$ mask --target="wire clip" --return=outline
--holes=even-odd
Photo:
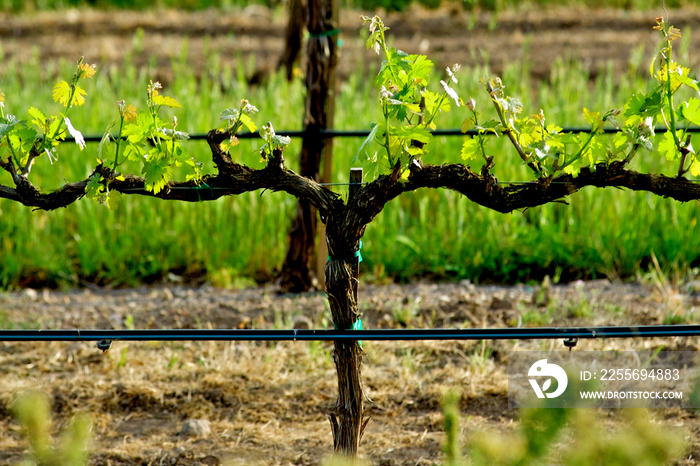
[[[105,352],[111,348],[112,340],[104,339],[102,340],[98,340],[97,343],[97,348],[102,351]]]
[[[572,337],[563,340],[563,343],[571,352],[572,348],[576,347],[578,342],[578,338]]]

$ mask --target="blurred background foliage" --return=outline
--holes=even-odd
[[[657,259],[662,271],[682,280],[698,274],[700,243],[697,203],[680,203],[648,194],[588,188],[566,200],[570,205],[555,203],[504,216],[477,205],[453,192],[425,189],[390,202],[365,232],[362,269],[364,279],[405,281],[422,278],[511,283],[540,281],[548,274],[555,282],[606,277],[630,279],[649,272]],[[73,286],[87,282],[118,287],[162,280],[207,280],[221,286],[236,286],[273,279],[283,260],[296,199],[283,194],[266,192],[233,196],[214,202],[193,205],[126,195],[115,212],[87,199],[55,212],[37,212],[10,201],[0,200],[0,288],[28,286]],[[255,57],[240,58],[235,64],[223,64],[219,54],[206,52],[204,68],[192,68],[186,40],[170,59],[172,74],[164,92],[179,99],[184,108],[167,116],[177,115],[180,129],[199,135],[218,125],[218,113],[246,97],[259,108],[258,125],[272,120],[277,130],[301,130],[305,88],[299,75],[289,83],[282,73],[273,73],[261,84],[251,85],[248,79],[256,68]],[[582,60],[554,59],[547,79],[533,80],[527,58],[506,63],[501,74],[510,94],[523,100],[527,114],[544,108],[548,121],[564,126],[586,126],[582,107],[602,111],[623,106],[631,94],[648,89],[648,65],[641,50],[632,54],[627,70],[621,74],[610,67],[588,72]],[[141,29],[134,34],[133,49],[121,63],[106,63],[86,85],[87,105],[72,112],[71,121],[86,135],[100,135],[117,116],[115,101],[123,99],[143,109],[146,86],[160,65],[151,62],[136,64],[134,56],[150,38]],[[4,57],[0,88],[6,94],[5,111],[26,120],[30,104],[49,114],[59,112],[50,95],[57,76],[68,80],[75,64],[64,60],[41,62],[37,50],[30,50],[20,62]],[[339,85],[334,128],[342,130],[366,129],[379,118],[377,92],[364,69],[367,61],[373,76],[380,61],[368,52]],[[62,183],[86,178],[95,165],[94,144],[81,153],[73,144],[63,144],[55,166],[40,159],[31,173],[32,181],[43,189],[54,189]],[[456,90],[462,98],[475,97],[486,118],[491,118],[488,97],[479,81],[491,72],[487,63],[463,68]],[[490,151],[498,155],[495,173],[501,181],[523,181],[531,178],[503,137],[489,142]],[[361,140],[340,139],[334,143],[333,182],[344,183]],[[461,137],[435,137],[425,159],[427,163],[460,162]],[[95,7],[147,8],[154,5],[193,8],[229,5],[224,2],[96,2]],[[3,0],[4,10],[57,8],[75,5],[88,6],[88,2]],[[657,152],[640,154],[633,162],[633,169],[670,174],[672,169]],[[259,168],[258,140],[243,140],[234,152],[237,160]],[[186,145],[189,155],[206,164],[205,174],[213,171],[206,143],[193,140]],[[438,128],[459,128],[466,114],[455,110],[439,118]],[[690,31],[686,31],[674,57],[681,62],[688,62]],[[295,138],[285,155],[289,167],[296,167],[301,140]],[[635,8],[658,8],[655,2],[638,0]],[[12,184],[6,173],[0,173],[0,183]],[[362,38],[345,35],[342,40],[362,42]],[[518,3],[504,1],[495,6],[506,8]],[[140,166],[124,167],[124,171],[138,173]],[[345,197],[347,188],[332,188]]]
[[[413,4],[418,4],[428,8],[437,8],[447,3],[461,5],[465,10],[480,9],[490,11],[517,8],[526,8],[540,6],[584,6],[594,8],[615,8],[649,10],[659,8],[659,2],[652,0],[567,0],[563,2],[555,0],[447,0],[342,0],[341,7],[369,10],[380,8],[390,11],[404,11]],[[37,11],[50,9],[79,8],[90,7],[106,9],[112,8],[121,9],[135,9],[172,8],[188,10],[200,10],[210,8],[240,8],[252,4],[259,4],[274,8],[281,6],[284,0],[1,0],[0,4],[4,12]],[[696,0],[667,0],[665,4],[667,8],[673,8],[696,5]]]

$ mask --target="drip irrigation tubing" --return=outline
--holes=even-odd
[[[295,138],[302,138],[306,136],[319,136],[323,138],[357,138],[366,137],[370,134],[370,130],[338,130],[326,129],[328,130],[304,131],[306,130],[283,131],[277,131],[276,134]],[[473,129],[463,133],[460,129],[432,130],[433,136],[475,136],[479,134],[479,131]],[[586,134],[591,132],[591,128],[577,127],[563,128],[560,133]],[[259,132],[248,132],[235,135],[240,139],[259,138]],[[85,142],[98,143],[102,140],[103,135],[84,136]],[[206,140],[207,134],[193,134],[189,135],[189,140]],[[613,134],[623,131],[616,128],[604,128],[603,132],[607,134]],[[700,133],[700,127],[692,127],[685,129],[689,133]],[[656,135],[669,131],[665,127],[655,128]],[[66,137],[66,141],[75,142],[74,138],[70,137]],[[484,132],[483,135],[494,135],[494,132]],[[677,128],[680,132],[686,128]]]
[[[320,330],[308,329],[286,330],[242,329],[188,329],[118,330],[81,329],[25,330],[0,330],[0,341],[100,341],[104,342],[115,341],[322,341],[353,340],[391,340],[396,341],[419,340],[511,340],[566,339],[681,337],[700,336],[700,325],[652,325],[646,326],[559,327],[487,329],[483,328],[455,329],[448,328],[428,329],[383,329],[361,330]]]

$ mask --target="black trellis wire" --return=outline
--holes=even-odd
[[[367,137],[371,130],[339,130],[327,129],[312,131],[301,130],[287,131],[276,131],[278,135],[296,138],[301,138],[307,136],[316,136],[324,138],[354,138]],[[432,133],[435,136],[475,136],[479,134],[478,130],[472,129],[464,133],[459,129],[434,130]],[[561,133],[587,134],[591,132],[591,128],[577,127],[571,127],[562,129]],[[237,138],[242,139],[259,138],[259,132],[248,132],[235,135]],[[193,134],[189,135],[189,140],[206,140],[207,134]],[[84,136],[85,142],[101,142],[102,136]],[[613,134],[623,131],[616,128],[604,128],[603,132],[607,134]],[[690,133],[700,133],[700,127],[690,127],[685,130]],[[664,133],[669,130],[665,127],[655,128],[655,133]],[[68,136],[65,140],[75,142],[74,138]],[[485,131],[484,135],[492,135],[495,133]],[[678,128],[678,130],[684,130],[684,128]]]
[[[47,341],[96,341],[99,349],[108,350],[112,341],[339,341],[370,340],[381,341],[436,340],[509,340],[563,339],[565,346],[572,349],[579,339],[612,338],[691,337],[700,335],[700,325],[655,325],[651,326],[557,327],[484,329],[419,329],[331,330],[298,329],[294,330],[215,329],[104,330],[92,329],[42,330],[0,330],[0,341],[28,342]],[[298,131],[278,131],[279,135],[293,137],[317,136],[323,138],[368,137],[370,130],[320,130],[312,132],[302,130]],[[479,134],[478,130],[463,132],[459,129],[433,130],[433,136],[474,136]],[[591,128],[572,127],[562,129],[562,133],[591,133]],[[258,132],[237,134],[238,139],[259,138]],[[103,136],[84,136],[85,142],[100,142]],[[191,134],[189,140],[206,140],[207,134]],[[603,133],[612,134],[622,131],[615,128],[604,128]],[[691,133],[700,133],[700,128],[692,127],[685,130]],[[666,133],[667,127],[656,128],[655,133]],[[73,137],[66,137],[67,141],[74,141]],[[327,183],[331,185],[348,183]]]
[[[96,341],[100,342],[119,341],[332,341],[372,340],[395,341],[420,340],[510,340],[563,339],[571,341],[578,339],[615,338],[686,337],[700,336],[700,325],[649,325],[643,326],[556,327],[487,329],[483,328],[454,329],[450,328],[424,329],[324,330],[306,329],[284,330],[242,329],[167,329],[127,330],[73,329],[35,330],[0,330],[0,341],[28,342],[45,341]]]

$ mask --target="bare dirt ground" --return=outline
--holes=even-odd
[[[58,431],[78,412],[90,412],[94,423],[90,465],[154,464],[319,464],[331,451],[330,427],[325,415],[336,395],[331,343],[117,342],[104,354],[92,343],[5,343],[0,343],[0,464],[18,464],[27,451],[11,409],[15,395],[26,390],[41,389],[50,395]],[[372,402],[371,417],[361,448],[363,457],[377,465],[440,465],[443,438],[440,402],[444,389],[461,390],[462,437],[467,443],[473,433],[487,431],[509,432],[515,430],[518,412],[507,407],[507,363],[509,350],[565,349],[561,341],[429,342],[363,342],[366,353],[364,377]],[[537,287],[474,286],[466,281],[458,284],[362,285],[360,295],[366,328],[430,327],[503,327],[542,325],[537,316],[543,316],[550,325],[621,325],[695,321],[700,307],[699,282],[680,288],[594,282],[555,286],[546,298]],[[235,291],[162,285],[157,287],[121,290],[26,291],[0,295],[0,326],[7,328],[252,328],[332,327],[323,294],[277,296],[270,287]],[[655,422],[664,423],[686,438],[689,448],[677,464],[698,464],[700,453],[700,427],[695,410],[659,410],[653,413]],[[687,338],[635,340],[581,340],[575,350],[698,350],[698,342]],[[188,419],[208,420],[212,432],[200,436],[181,433]],[[611,431],[625,423],[620,413],[600,410],[600,418]]]
[[[41,389],[50,395],[59,431],[76,412],[90,411],[94,423],[91,465],[154,464],[317,464],[331,452],[331,430],[325,415],[337,392],[330,343],[116,343],[104,354],[88,343],[0,343],[0,464],[19,464],[27,450],[11,411],[15,395],[29,389]],[[372,402],[370,422],[360,452],[374,465],[420,465],[440,463],[442,435],[441,394],[447,388],[460,388],[464,441],[477,431],[513,431],[518,414],[507,407],[507,351],[515,349],[557,349],[562,342],[366,342],[365,380]],[[4,65],[11,59],[26,60],[35,50],[42,60],[75,59],[83,54],[90,63],[117,64],[127,56],[144,65],[154,56],[160,80],[169,77],[171,59],[180,53],[183,39],[187,39],[191,67],[203,66],[205,47],[232,65],[253,55],[259,68],[272,67],[282,50],[284,19],[257,6],[238,14],[163,12],[154,13],[72,12],[1,18],[0,33]],[[700,300],[697,283],[689,288],[655,287],[594,282],[553,288],[550,303],[532,304],[537,289],[526,287],[474,287],[468,283],[361,286],[360,299],[366,327],[509,327],[521,325],[561,325],[646,324],[696,321]],[[534,77],[546,78],[555,58],[581,58],[592,73],[608,62],[625,71],[634,48],[642,46],[650,54],[657,42],[652,13],[549,9],[492,16],[447,9],[432,13],[421,11],[385,16],[400,49],[430,53],[440,65],[481,63],[486,56],[497,72],[508,61],[529,56]],[[123,290],[27,291],[0,295],[0,328],[256,328],[329,327],[329,314],[322,295],[278,296],[269,288],[234,291],[163,285],[158,287]],[[700,424],[695,411],[654,411],[655,420],[678,430],[688,441],[688,450],[677,464],[700,463]],[[699,343],[690,339],[674,339],[580,341],[578,350],[616,349],[645,350],[658,348],[696,350]],[[341,73],[346,74],[369,56],[358,36],[358,12],[345,13],[341,22],[343,42]],[[180,434],[187,419],[209,420],[211,432],[206,436]],[[671,22],[680,28],[700,22],[700,9],[671,13]],[[611,430],[623,423],[617,412],[599,413]],[[696,61],[700,36],[693,36],[690,59]],[[145,31],[139,48],[134,46],[136,29]]]

